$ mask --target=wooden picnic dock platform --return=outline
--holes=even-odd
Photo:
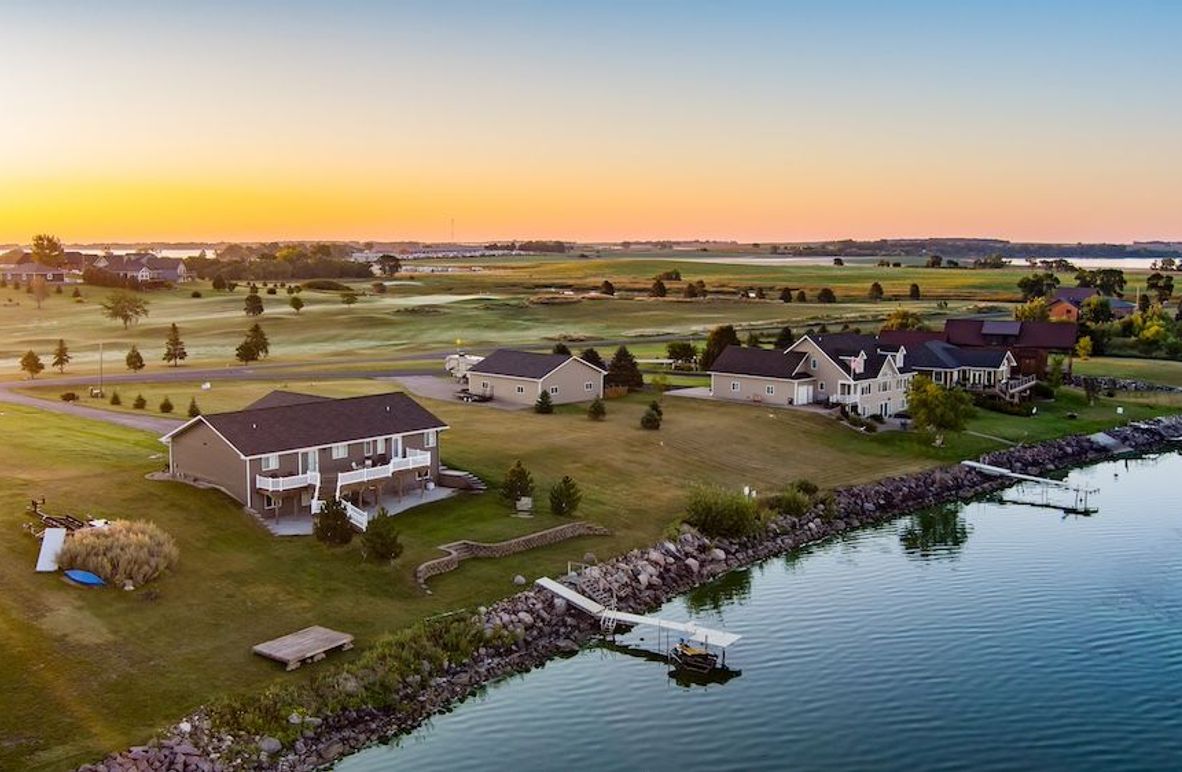
[[[288,671],[298,669],[304,662],[315,662],[324,659],[326,653],[334,649],[347,650],[353,647],[354,636],[319,626],[312,626],[293,633],[256,645],[251,649],[254,653],[283,663]]]

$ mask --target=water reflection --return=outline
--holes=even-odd
[[[968,538],[970,529],[962,515],[962,507],[957,502],[917,512],[911,516],[907,524],[900,533],[900,541],[907,556],[923,560],[936,559],[956,559]]]
[[[727,606],[748,600],[751,590],[751,569],[744,569],[729,572],[717,580],[690,590],[684,597],[687,609],[694,615],[705,611],[720,612]]]

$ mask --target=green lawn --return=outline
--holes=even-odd
[[[1182,386],[1182,362],[1168,360],[1118,357],[1097,357],[1086,360],[1076,359],[1073,364],[1073,372],[1080,375],[1108,376],[1135,379],[1178,386]]]

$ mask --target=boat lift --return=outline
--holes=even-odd
[[[677,633],[682,639],[708,646],[717,647],[722,653],[722,665],[725,666],[725,649],[742,639],[739,634],[704,627],[692,622],[677,622],[647,615],[634,614],[618,610],[586,596],[563,584],[547,577],[541,577],[534,583],[562,598],[574,606],[600,620],[601,626],[608,633],[612,632],[616,624],[653,626],[658,629],[658,641],[663,632],[668,639]],[[671,653],[672,645],[663,649]]]
[[[1088,516],[1096,513],[1099,509],[1089,506],[1089,496],[1100,489],[1074,485],[1069,482],[1019,473],[1000,467],[973,461],[961,461],[962,465],[988,475],[1010,478],[1020,482],[1041,485],[1042,502],[1033,502],[1003,499],[1001,503],[1049,508],[1069,514]],[[1074,503],[1070,505],[1056,503],[1050,500],[1049,493],[1051,489],[1070,491],[1074,496]]]

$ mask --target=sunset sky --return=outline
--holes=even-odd
[[[594,240],[661,237],[769,240],[956,235],[1063,241],[1182,239],[1182,3],[1160,2],[800,2],[322,2],[0,2],[0,242],[26,242],[34,232],[50,231],[67,241],[318,239],[447,239],[453,217],[458,240],[546,237]]]

